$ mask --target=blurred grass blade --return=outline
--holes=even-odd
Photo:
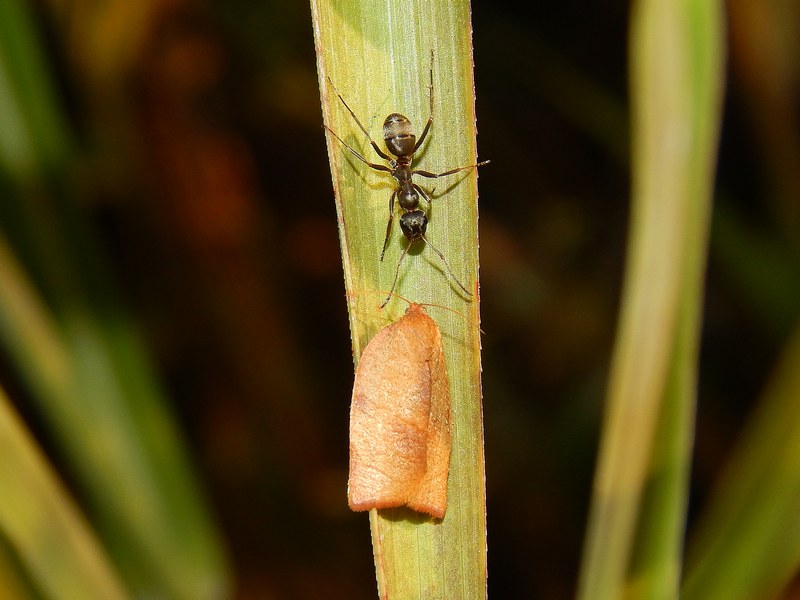
[[[0,389],[0,491],[0,529],[43,596],[52,599],[101,598],[110,600],[128,598],[100,545],[47,464],[10,405],[4,391]]]
[[[400,112],[410,118],[419,136],[429,115],[428,93],[430,56],[434,51],[434,123],[423,149],[414,157],[419,168],[437,172],[476,162],[474,97],[469,3],[464,1],[420,3],[407,1],[329,2],[311,1],[325,124],[366,156],[379,160],[335,94],[329,78],[376,140],[382,143],[380,128],[386,114]],[[455,310],[428,309],[441,328],[453,402],[453,441],[446,517],[438,523],[406,510],[370,511],[370,520],[380,598],[472,599],[486,596],[486,547],[483,448],[482,443],[478,295],[466,300],[431,249],[420,244],[404,261],[395,292],[415,302],[432,303]],[[382,312],[377,308],[390,286],[405,242],[396,220],[384,262],[379,261],[387,224],[389,199],[395,182],[385,173],[374,172],[355,159],[340,143],[329,136],[328,145],[335,192],[355,360],[378,329],[403,315],[406,303],[394,298]],[[428,238],[447,258],[458,280],[477,292],[478,257],[476,172],[470,171],[437,182],[429,214]]]
[[[171,561],[168,566],[173,571],[159,575],[159,568],[135,563],[143,553],[138,547],[118,549],[113,546],[121,540],[137,539],[142,548],[156,543],[162,546],[149,551],[151,555],[164,554],[164,561],[170,560],[170,550],[165,541],[182,548],[190,566],[202,565],[211,545],[203,518],[183,497],[185,493],[183,475],[171,473],[175,450],[162,415],[148,413],[148,406],[140,406],[141,415],[150,420],[149,427],[159,434],[150,443],[158,446],[150,453],[161,462],[154,471],[164,479],[162,484],[151,483],[146,464],[137,464],[137,471],[125,465],[133,459],[132,453],[144,441],[129,439],[143,432],[128,425],[123,429],[114,425],[116,405],[122,394],[108,371],[108,355],[129,350],[123,334],[118,336],[118,347],[108,353],[94,343],[102,336],[87,330],[85,334],[67,324],[67,328],[73,335],[63,335],[15,261],[2,237],[0,238],[0,337],[30,392],[43,402],[48,416],[58,422],[57,434],[64,442],[66,455],[80,465],[88,464],[90,471],[79,474],[92,496],[103,495],[106,501],[92,507],[103,521],[102,531],[123,572],[140,588],[169,588],[176,598],[217,597],[221,590],[219,577],[214,570],[189,582],[169,581],[179,570],[180,561]],[[92,409],[92,418],[88,420],[81,403],[94,398],[101,400],[100,406]],[[146,394],[151,383],[143,376],[133,382]],[[164,531],[154,526],[154,519],[169,519]],[[168,500],[176,504],[172,509],[151,504]],[[177,530],[172,542],[163,538],[171,527]],[[73,437],[78,437],[84,446],[72,443]],[[132,365],[138,352],[134,351],[128,363]],[[102,422],[104,427],[91,429]],[[149,397],[158,398],[154,390]],[[170,512],[158,517],[166,508]],[[122,515],[125,523],[117,523]],[[3,494],[12,492],[3,487]],[[142,370],[133,368],[134,375]]]
[[[767,390],[732,456],[698,525],[690,547],[686,579],[682,595],[685,600],[748,600],[754,598],[776,598],[800,568],[800,420],[800,327],[797,327]]]
[[[30,8],[18,0],[7,0],[0,3],[0,96],[0,159],[19,179],[27,180],[38,173],[47,172],[58,164],[63,164],[64,152],[68,145],[67,133],[57,112],[52,109],[55,105],[54,91],[47,71],[42,68],[44,61],[37,37],[32,34],[33,26],[29,12]],[[26,104],[18,103],[23,98]]]
[[[5,600],[37,600],[41,597],[32,586],[29,579],[21,571],[17,553],[10,547],[8,539],[5,535],[0,535],[0,596]]]
[[[139,594],[197,599],[219,597],[228,586],[221,548],[202,501],[178,432],[124,303],[110,280],[108,267],[77,195],[73,161],[75,153],[38,40],[27,2],[8,0],[0,4],[0,103],[2,124],[12,126],[0,129],[0,226],[8,244],[3,244],[4,275],[0,303],[0,341],[73,471],[98,532],[129,587]]]
[[[677,598],[693,421],[702,287],[720,111],[722,73],[721,8],[717,0],[640,0],[634,7],[631,35],[633,205],[625,286],[607,400],[607,409],[578,594],[582,599],[653,598]],[[634,543],[639,550],[632,564]]]

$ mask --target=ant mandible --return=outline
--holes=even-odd
[[[389,166],[372,163],[347,143],[337,134],[327,126],[324,127],[359,160],[372,169],[391,174],[397,182],[397,187],[393,190],[389,202],[389,216],[384,244],[381,254],[381,262],[387,248],[394,216],[395,198],[403,212],[400,218],[400,226],[403,233],[409,241],[398,262],[391,289],[381,308],[387,304],[397,283],[400,267],[411,246],[418,241],[423,241],[431,247],[444,264],[452,278],[467,295],[473,295],[457,279],[443,255],[425,236],[428,220],[425,211],[419,208],[419,199],[421,195],[430,205],[431,200],[425,191],[412,180],[413,174],[428,178],[439,178],[488,164],[488,160],[472,165],[455,168],[438,174],[412,168],[414,154],[425,141],[433,122],[433,51],[431,51],[430,81],[429,90],[430,116],[418,141],[412,130],[412,122],[405,116],[395,112],[387,116],[383,125],[383,137],[388,151],[393,157],[381,150],[339,92],[335,90],[337,95],[360,129],[368,138],[373,149],[380,157],[388,162]]]

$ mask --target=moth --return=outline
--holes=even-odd
[[[403,317],[379,331],[364,350],[356,370],[350,416],[350,457],[348,491],[349,507],[355,511],[405,506],[438,518],[444,518],[447,502],[447,485],[451,448],[451,396],[439,328],[421,305],[412,302]]]

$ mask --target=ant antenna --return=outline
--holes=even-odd
[[[442,261],[451,277],[463,292],[469,296],[474,296],[458,279],[453,272],[442,252],[427,240],[427,239],[424,235],[420,237],[436,254]],[[398,262],[395,272],[393,283],[388,295],[384,301],[380,306],[382,310],[388,303],[392,296],[399,276],[400,267],[412,244],[410,242],[404,250]]]
[[[399,274],[400,267],[412,244],[410,242],[404,250],[399,260],[396,268],[394,277],[392,285],[388,294],[386,298],[380,306],[381,310],[387,305],[393,294],[397,281]]]

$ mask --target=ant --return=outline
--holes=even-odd
[[[433,68],[434,54],[431,50],[430,82],[429,89],[430,116],[418,140],[413,132],[411,121],[404,115],[395,112],[387,116],[383,125],[383,135],[386,148],[392,156],[381,150],[341,95],[334,87],[335,92],[360,129],[368,138],[373,149],[380,157],[388,162],[389,166],[371,163],[326,125],[325,128],[359,160],[374,170],[389,173],[397,182],[397,187],[393,190],[389,202],[389,218],[381,258],[382,262],[387,247],[394,217],[395,198],[403,212],[400,217],[400,226],[403,233],[409,241],[398,262],[391,289],[381,308],[387,304],[397,283],[400,267],[411,246],[418,241],[423,241],[431,247],[444,264],[450,275],[463,292],[472,297],[471,292],[465,288],[455,276],[444,256],[425,236],[428,220],[426,213],[419,206],[420,195],[430,206],[431,201],[428,195],[420,186],[413,182],[413,174],[428,178],[439,178],[488,164],[488,160],[472,165],[455,168],[438,174],[412,168],[413,156],[426,139],[433,122]]]

